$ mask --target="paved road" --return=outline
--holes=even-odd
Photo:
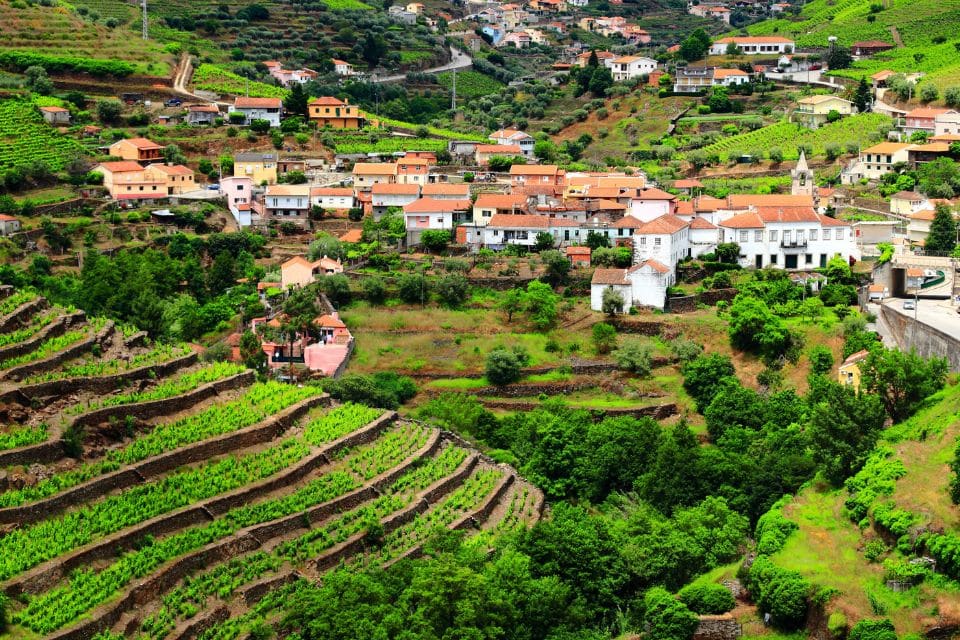
[[[931,326],[949,335],[960,343],[960,314],[956,312],[957,307],[949,300],[920,299],[915,310],[903,310],[903,299],[889,299],[884,302],[884,306],[910,318],[916,317],[920,322]]]
[[[450,47],[451,55],[451,61],[444,65],[420,71],[419,73],[438,73],[446,71],[458,70],[472,67],[472,58],[464,52],[454,47]],[[400,74],[391,76],[371,78],[372,81],[379,83],[399,82],[406,80],[407,74]]]

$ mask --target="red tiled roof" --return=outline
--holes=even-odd
[[[800,206],[790,207],[766,206],[758,206],[757,211],[761,218],[765,223],[778,222],[817,222],[817,215],[813,207]]]
[[[555,165],[523,165],[513,164],[510,169],[510,175],[536,175],[540,176],[549,175],[556,175],[563,171]]]
[[[469,200],[443,200],[431,198],[422,198],[409,204],[404,207],[404,212],[421,214],[426,213],[442,213],[466,210],[470,208],[471,204]]]
[[[44,106],[39,108],[41,111],[49,113],[64,113],[69,111],[62,107],[56,106]]]
[[[705,219],[700,217],[694,217],[690,224],[690,229],[717,229],[717,226],[711,223]]]
[[[234,106],[237,108],[280,108],[282,104],[281,98],[258,98],[241,96],[236,98]]]
[[[436,196],[440,195],[449,196],[458,195],[464,198],[468,198],[470,189],[468,184],[453,184],[431,183],[423,186],[421,193],[424,196]]]
[[[586,246],[570,246],[566,248],[566,255],[591,255],[591,251],[590,247]]]
[[[619,269],[599,268],[594,271],[590,284],[605,285],[629,285],[630,283],[626,279],[626,269]]]
[[[419,185],[415,184],[378,183],[371,186],[371,193],[375,195],[419,195],[420,191]]]
[[[648,266],[661,273],[670,273],[670,268],[663,264],[653,259],[648,259],[628,269],[628,273],[631,273],[640,269],[646,266]]]
[[[635,229],[644,224],[638,219],[629,215],[624,216],[612,224],[612,228],[620,228]]]
[[[342,106],[346,104],[342,101],[334,97],[325,96],[316,98],[314,100],[310,101],[309,105],[332,106]]]
[[[487,227],[512,228],[549,228],[550,220],[547,216],[535,215],[513,214],[496,214],[491,217]]]
[[[520,194],[492,194],[484,193],[479,195],[474,205],[475,207],[484,208],[507,209],[526,209],[527,196]]]
[[[764,224],[759,215],[754,212],[746,212],[732,217],[720,223],[720,226],[728,228],[739,229],[763,228]]]
[[[867,350],[862,350],[852,354],[845,359],[841,366],[850,364],[861,361],[865,359],[869,356],[870,352]]]
[[[133,145],[140,150],[148,150],[163,149],[162,146],[146,138],[138,137],[140,138],[134,138],[126,139],[125,141]]]
[[[647,200],[675,200],[676,196],[656,188],[651,187],[649,188],[637,189],[635,197],[636,199]]]
[[[142,171],[143,167],[136,162],[132,161],[117,161],[115,162],[107,162],[101,163],[98,166],[113,173],[118,172],[125,172]]]
[[[640,224],[635,233],[638,235],[651,234],[672,234],[689,225],[689,223],[673,215],[666,214],[648,222]]]
[[[522,151],[519,145],[510,144],[506,145],[494,144],[478,144],[475,148],[475,153],[481,153],[520,154]]]

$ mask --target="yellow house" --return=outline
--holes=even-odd
[[[293,287],[305,287],[314,282],[317,276],[323,276],[343,273],[343,265],[338,261],[324,256],[320,259],[312,262],[300,256],[295,256],[281,265],[281,288],[286,289]]]
[[[253,180],[254,185],[269,184],[277,184],[277,155],[270,153],[248,152],[237,154],[234,161],[234,177],[247,177]]]
[[[183,165],[150,164],[146,169],[147,173],[151,174],[156,177],[164,179],[166,183],[166,193],[169,195],[177,195],[196,190],[196,185],[194,179],[194,171]]]
[[[318,128],[328,127],[342,129],[359,129],[364,126],[365,120],[357,106],[352,105],[333,97],[320,97],[315,99],[308,104],[308,113],[310,120],[317,123]]]
[[[375,184],[392,184],[397,183],[398,167],[396,163],[356,163],[353,168],[352,174],[355,181],[353,186],[358,189],[368,190]]]
[[[126,160],[144,163],[163,159],[164,147],[145,138],[131,138],[129,139],[122,139],[110,145],[109,152],[110,156],[118,157]]]
[[[852,386],[855,391],[859,391],[861,380],[861,373],[859,364],[869,356],[869,351],[865,350],[861,350],[849,356],[840,366],[838,372],[838,382],[842,385]]]
[[[853,102],[831,95],[812,95],[798,100],[798,105],[793,114],[793,121],[815,130],[828,122],[829,114],[834,111],[841,116],[853,114]]]

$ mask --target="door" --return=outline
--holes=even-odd
[[[760,270],[763,266],[762,262],[763,258],[762,259],[762,254],[757,254],[755,257],[755,267]]]
[[[798,264],[798,255],[785,255],[785,269],[796,269]]]

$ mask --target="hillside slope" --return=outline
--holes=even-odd
[[[960,56],[955,45],[957,24],[960,19],[960,0],[891,0],[881,3],[871,0],[813,0],[805,5],[798,16],[764,21],[747,28],[751,35],[783,35],[795,39],[799,47],[827,47],[831,36],[835,36],[839,45],[848,46],[858,41],[879,40],[894,44],[899,37],[903,46],[856,63],[852,69],[837,71],[837,75],[858,79],[884,69],[905,72],[919,71],[928,74],[930,80],[940,88],[960,83]]]

